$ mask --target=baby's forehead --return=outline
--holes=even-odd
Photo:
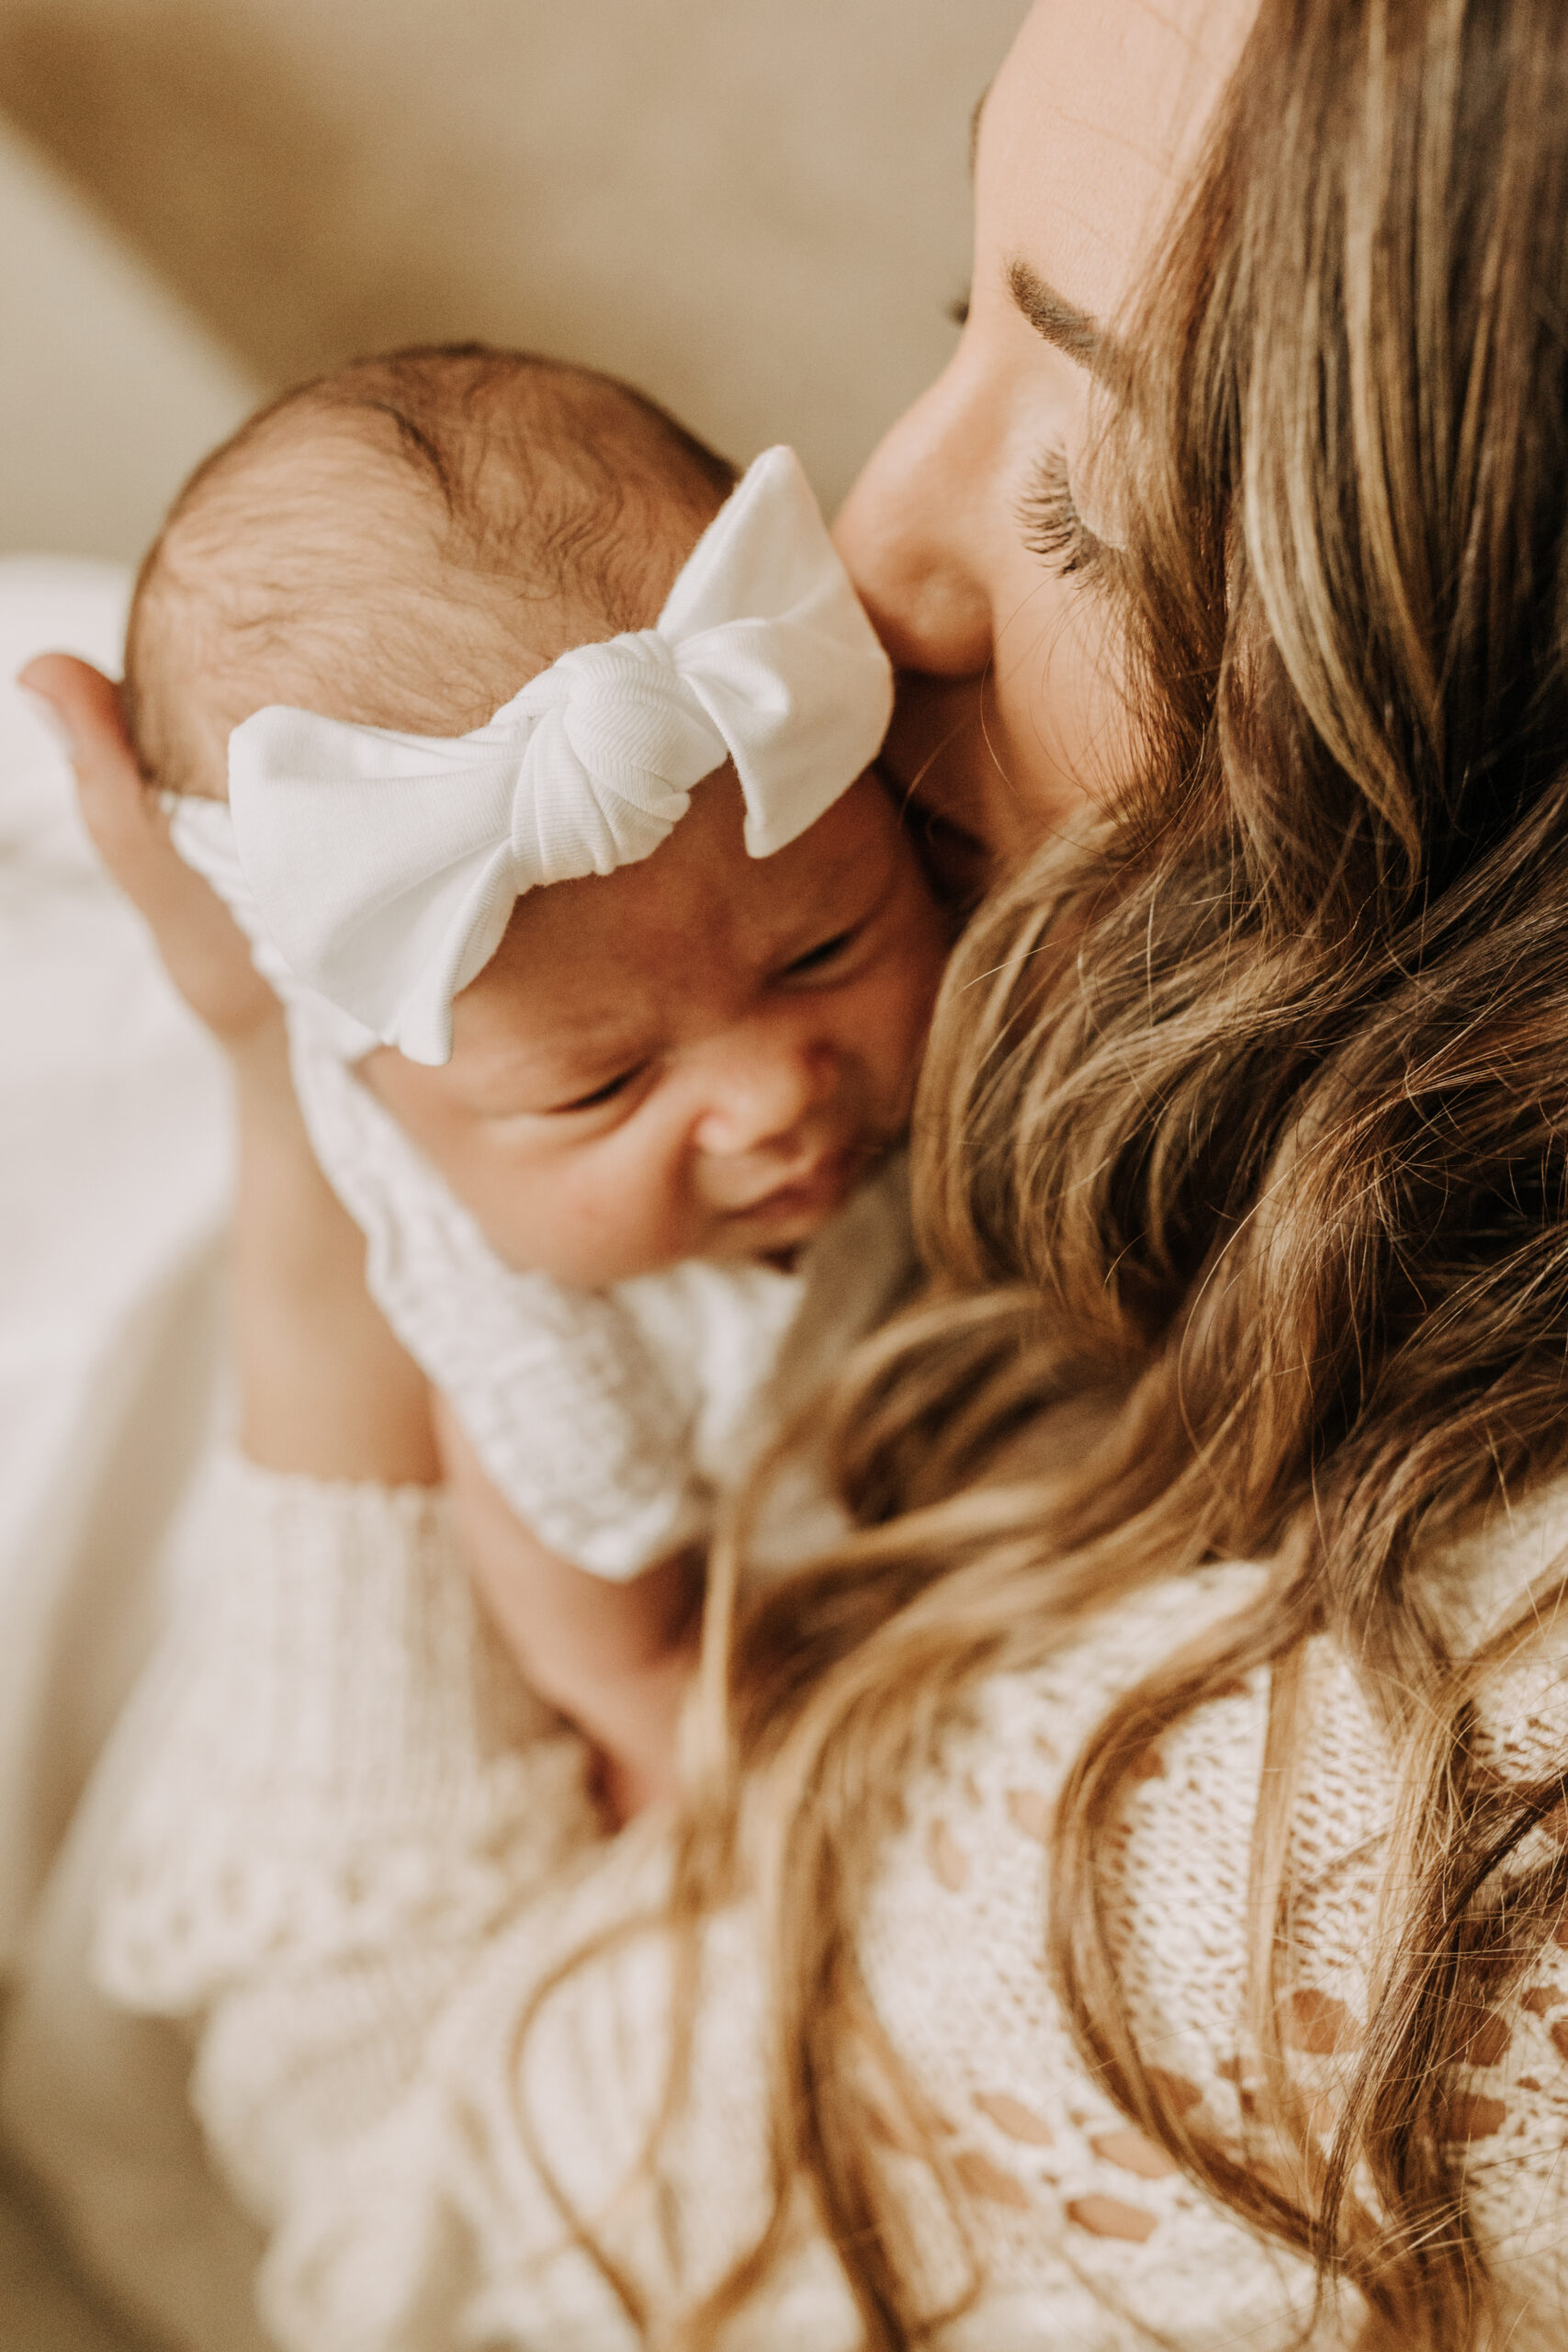
[[[562,1023],[598,1024],[637,987],[668,981],[689,968],[708,967],[733,958],[744,940],[758,891],[757,865],[744,850],[742,797],[732,775],[722,772],[698,787],[686,814],[652,854],[612,871],[534,888],[520,899],[490,971],[514,994],[551,1003]]]
[[[620,921],[592,894],[565,884],[531,892],[520,902],[498,954],[454,1003],[452,1080],[458,1089],[502,1098],[514,1090],[570,1093],[575,1077],[616,1061],[637,1058],[655,1036],[680,1024],[684,1001],[692,993],[675,958],[645,932]],[[710,959],[705,967],[711,979],[720,972]]]
[[[720,770],[695,788],[689,810],[653,855],[614,872],[535,889],[519,900],[498,953],[468,993],[486,1007],[485,1029],[541,1034],[587,1046],[703,1000],[721,1004],[728,989],[747,987],[778,961],[811,944],[822,924],[854,916],[862,898],[877,888],[889,854],[899,852],[897,822],[878,786],[864,778],[795,840],[770,857],[751,857],[744,838],[745,804],[734,770]]]
[[[604,875],[536,890],[520,900],[507,941],[526,956],[541,937],[574,966],[607,966],[621,971],[648,961],[706,962],[769,954],[772,944],[811,917],[821,900],[835,894],[866,851],[865,831],[840,803],[777,853],[755,857],[746,846],[746,803],[732,764],[724,766],[696,786],[685,813],[652,854]]]

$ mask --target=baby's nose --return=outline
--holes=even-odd
[[[810,1113],[831,1096],[836,1084],[836,1061],[829,1046],[806,1039],[757,1036],[738,1036],[712,1061],[704,1106],[693,1131],[698,1148],[715,1157],[736,1157],[784,1145]]]

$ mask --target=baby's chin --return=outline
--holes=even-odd
[[[797,1202],[781,1201],[748,1212],[714,1216],[701,1231],[687,1235],[683,1247],[637,1260],[633,1254],[608,1251],[598,1263],[555,1270],[558,1278],[576,1287],[602,1289],[622,1282],[660,1275],[686,1261],[728,1264],[768,1262],[787,1271],[795,1258],[832,1219],[856,1183],[858,1172],[829,1194]]]
[[[598,1291],[667,1273],[682,1263],[700,1262],[728,1264],[768,1262],[787,1270],[797,1254],[829,1223],[840,1203],[790,1214],[773,1212],[716,1217],[703,1230],[686,1235],[683,1246],[660,1250],[617,1248],[612,1239],[596,1250],[519,1250],[509,1237],[491,1230],[485,1235],[497,1258],[513,1273],[540,1274],[570,1290]]]
[[[736,1218],[725,1221],[713,1234],[710,1245],[690,1254],[708,1262],[737,1263],[761,1261],[788,1263],[829,1224],[839,1204],[832,1209],[808,1216]]]

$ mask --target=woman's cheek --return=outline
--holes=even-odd
[[[1046,577],[1037,590],[1032,631],[1021,616],[1010,644],[999,639],[994,687],[1004,760],[1010,765],[1021,813],[1033,818],[1032,834],[1021,846],[1033,847],[1043,820],[1048,826],[1108,796],[1123,772],[1126,755],[1125,705],[1109,606],[1106,596],[1077,577]]]

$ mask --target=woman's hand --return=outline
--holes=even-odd
[[[395,1340],[364,1287],[364,1239],[325,1182],[309,1145],[291,1085],[282,1006],[253,967],[248,944],[220,899],[173,848],[167,823],[138,770],[123,728],[118,689],[96,670],[73,658],[51,653],[28,664],[18,683],[49,704],[68,740],[85,823],[110,874],[147,922],[175,989],[228,1054],[234,1073],[237,1145],[232,1279],[234,1340],[239,1366],[241,1444],[254,1460],[282,1472],[391,1484],[432,1482],[438,1473],[424,1380]]]
[[[48,705],[66,740],[85,824],[111,876],[146,922],[175,987],[198,1019],[231,1056],[282,1040],[281,1008],[252,962],[248,944],[227,910],[204,880],[186,865],[172,844],[167,820],[140,773],[124,729],[118,687],[87,663],[64,654],[45,654],[28,663],[17,684]]]

